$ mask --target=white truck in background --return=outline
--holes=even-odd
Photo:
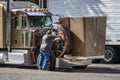
[[[120,0],[49,0],[48,5],[49,3],[49,10],[53,12],[53,13],[57,13],[61,15],[65,15],[63,16],[67,17],[90,16],[105,16],[107,17],[106,34],[106,42],[105,46],[106,48],[104,56],[104,60],[102,60],[106,63],[119,63],[120,61]],[[57,5],[52,5],[52,4],[56,4]],[[60,10],[57,10],[58,9]]]

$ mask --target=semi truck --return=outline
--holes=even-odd
[[[50,62],[48,69],[53,70],[57,67],[76,67],[81,66],[86,69],[87,65],[91,64],[91,59],[94,58],[101,57],[102,54],[103,56],[104,50],[105,31],[106,21],[106,17],[71,17],[61,18],[60,17],[59,22],[53,24],[52,18],[53,14],[45,8],[39,8],[39,6],[33,3],[20,1],[14,1],[10,2],[10,9],[8,9],[7,4],[8,6],[7,2],[0,2],[0,63],[3,64],[10,64],[31,65],[36,65],[39,61],[39,50],[42,39],[42,37],[46,32],[48,29],[52,29],[56,36],[57,35],[61,35],[63,38],[60,40],[53,40],[53,45],[51,53]]]

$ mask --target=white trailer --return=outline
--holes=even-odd
[[[54,13],[57,14],[55,13],[62,15],[64,15],[64,17],[75,17],[92,16],[107,16],[107,20],[106,37],[106,43],[105,47],[106,45],[105,56],[104,61],[107,63],[116,63],[120,62],[120,48],[119,50],[120,44],[120,0],[49,0],[48,5],[49,10]],[[55,19],[56,21],[56,18]]]

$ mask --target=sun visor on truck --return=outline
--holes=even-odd
[[[54,15],[50,12],[45,12],[43,13],[47,16],[51,16]]]
[[[44,13],[46,12],[27,12],[27,15],[32,16],[51,16],[53,14],[49,12]]]
[[[40,12],[27,12],[27,15],[32,16],[46,16],[44,13]]]

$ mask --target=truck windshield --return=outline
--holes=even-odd
[[[52,23],[51,17],[49,16],[30,16],[28,17],[29,21],[30,27],[50,27],[50,26]]]

